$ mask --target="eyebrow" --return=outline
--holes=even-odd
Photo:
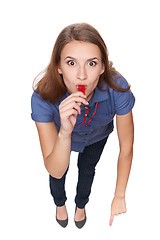
[[[77,60],[77,59],[71,56],[67,56],[64,60],[66,60],[68,58],[72,59]],[[99,60],[97,57],[92,57],[94,58],[87,59],[87,61],[91,61],[96,59]]]

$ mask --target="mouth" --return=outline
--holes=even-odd
[[[85,85],[79,84],[81,85],[76,85],[76,87],[78,90],[79,91],[85,94],[85,90],[87,89],[87,85]]]
[[[79,91],[79,88],[82,88],[83,90],[83,88],[86,89],[87,89],[87,85],[81,84],[77,85],[76,86],[76,87]]]

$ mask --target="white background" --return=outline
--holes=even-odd
[[[9,239],[56,239],[89,239],[143,239],[147,237],[155,240],[160,238],[159,227],[160,203],[159,184],[160,180],[159,173],[160,149],[159,144],[160,140],[159,111],[159,82],[160,78],[159,69],[160,44],[159,29],[159,9],[158,0],[147,1],[139,0],[131,1],[127,0],[97,1],[72,1],[53,1],[45,0],[11,1],[7,0],[0,3],[0,21],[1,25],[0,50],[1,92],[0,96],[1,110],[1,121],[0,128],[1,144],[0,177],[0,219],[1,223],[0,238],[4,240]],[[127,213],[114,218],[113,226],[109,227],[110,208],[114,193],[116,180],[116,169],[119,149],[116,128],[109,138],[97,168],[89,203],[86,206],[87,222],[84,228],[80,230],[76,228],[73,222],[75,206],[74,201],[77,178],[77,153],[72,151],[70,169],[67,176],[66,185],[68,199],[66,203],[69,216],[69,224],[66,229],[62,229],[55,221],[55,206],[49,191],[48,174],[44,166],[36,128],[30,116],[31,112],[30,101],[32,93],[32,83],[36,75],[48,65],[55,40],[60,31],[66,26],[78,22],[86,22],[97,28],[105,41],[109,52],[109,59],[113,61],[115,67],[127,80],[131,84],[131,88],[136,98],[136,103],[133,110],[135,130],[134,157],[126,194]]]

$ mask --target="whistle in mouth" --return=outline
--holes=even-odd
[[[85,85],[78,85],[78,91],[82,92],[82,94],[83,92],[85,96]]]

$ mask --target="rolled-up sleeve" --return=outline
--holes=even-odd
[[[31,97],[31,117],[33,121],[40,122],[53,122],[54,120],[54,114],[51,107],[48,102],[41,98],[39,94],[35,92],[34,91]]]
[[[117,115],[124,115],[130,112],[132,109],[135,103],[135,97],[131,91],[132,90],[130,90],[126,92],[122,92],[114,90],[114,99],[115,107],[115,111]],[[122,77],[117,80],[118,84],[124,89],[128,88],[129,87],[128,83],[125,78]]]

